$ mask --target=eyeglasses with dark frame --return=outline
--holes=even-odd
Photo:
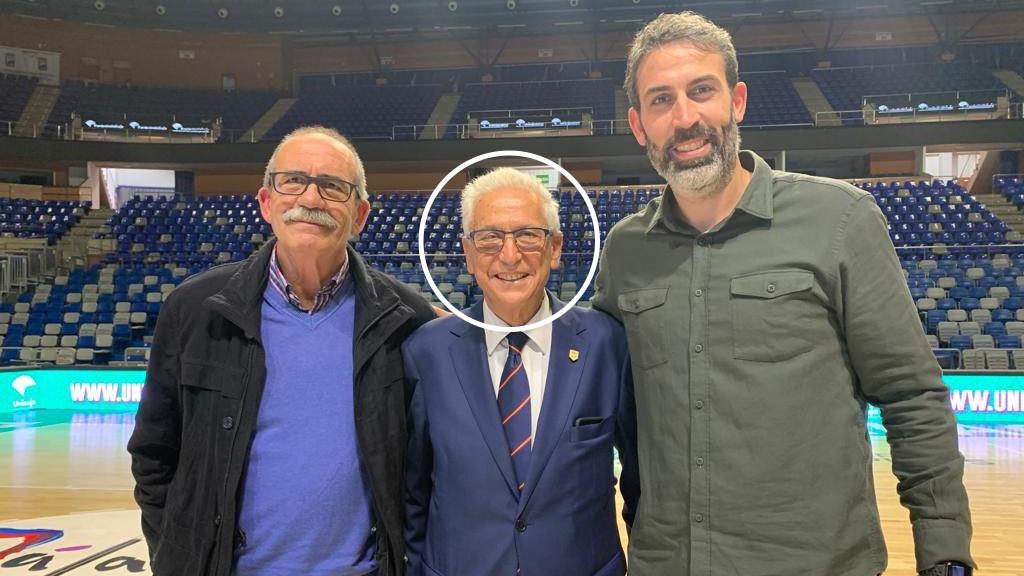
[[[333,202],[346,202],[358,189],[357,185],[337,177],[329,176],[312,176],[302,172],[286,171],[288,172],[273,172],[269,174],[272,188],[277,192],[284,195],[297,196],[303,195],[311,183],[316,185],[319,195],[325,200]]]
[[[498,254],[503,248],[507,237],[511,235],[518,250],[523,253],[531,253],[543,251],[549,237],[553,234],[552,230],[538,227],[525,227],[510,231],[506,231],[494,229],[481,229],[472,231],[467,234],[467,238],[471,241],[475,249],[482,254]]]

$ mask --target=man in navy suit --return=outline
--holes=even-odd
[[[608,315],[576,307],[548,325],[519,332],[486,331],[451,315],[421,326],[402,346],[407,388],[412,391],[408,425],[406,537],[410,576],[621,576],[626,570],[615,518],[614,444],[618,447],[623,468],[621,487],[625,502],[623,517],[629,526],[638,496],[632,410],[623,399],[632,398],[629,362],[623,328]],[[469,317],[492,326],[524,326],[547,319],[565,306],[544,289],[551,269],[559,265],[562,245],[557,203],[539,181],[512,168],[501,168],[472,181],[462,193],[463,244],[469,268],[485,297],[466,312]]]

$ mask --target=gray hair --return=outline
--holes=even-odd
[[[514,168],[508,167],[502,167],[476,178],[465,186],[461,194],[461,205],[460,209],[462,222],[463,234],[469,234],[475,206],[480,197],[492,191],[510,188],[523,189],[534,193],[540,201],[546,217],[548,226],[554,233],[560,231],[559,212],[559,204],[548,189],[536,178]]]
[[[624,87],[632,107],[639,111],[640,103],[637,82],[637,71],[644,57],[652,51],[665,45],[677,42],[689,43],[701,50],[720,54],[725,62],[726,79],[730,89],[735,87],[738,81],[738,65],[736,51],[729,33],[705,17],[692,11],[687,11],[679,13],[662,14],[648,24],[637,33],[628,53]]]
[[[368,196],[365,171],[362,161],[352,143],[335,129],[318,125],[299,127],[287,134],[276,147],[266,166],[263,181],[264,187],[271,188],[270,174],[274,169],[276,158],[282,147],[288,142],[294,139],[311,136],[319,136],[330,140],[339,145],[351,154],[356,167],[355,182],[357,189],[356,195],[359,200],[366,200]]]

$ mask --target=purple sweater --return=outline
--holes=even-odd
[[[266,358],[267,377],[245,475],[238,526],[244,534],[244,542],[236,547],[234,575],[241,576],[337,576],[361,576],[376,570],[371,495],[358,455],[354,412],[353,369],[354,295],[350,278],[323,310],[310,315],[297,310],[268,285],[262,309],[262,335]]]

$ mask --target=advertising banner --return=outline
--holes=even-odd
[[[0,413],[38,409],[74,410],[84,412],[136,412],[146,374],[141,369],[28,369],[0,371]],[[1024,374],[951,372],[944,374],[943,379],[950,390],[950,402],[959,422],[965,424],[1024,424]],[[879,421],[880,415],[877,407],[870,407],[869,419]]]

